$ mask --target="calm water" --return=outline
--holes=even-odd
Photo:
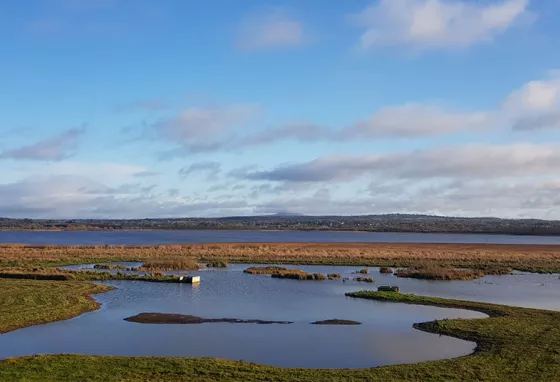
[[[40,232],[36,231],[0,232],[0,243],[60,244],[161,244],[194,243],[238,242],[393,242],[416,243],[478,243],[501,244],[560,244],[560,237],[464,234],[391,233],[345,232],[276,231],[213,231],[186,230],[182,231],[142,231],[106,232],[87,231],[69,232]]]
[[[474,351],[474,343],[413,330],[412,323],[437,319],[461,317],[468,318],[484,317],[482,313],[460,310],[377,302],[343,297],[345,292],[365,289],[372,286],[355,282],[329,281],[322,282],[282,280],[244,274],[242,270],[249,265],[233,265],[227,270],[211,270],[191,273],[203,276],[200,286],[119,281],[107,282],[118,289],[96,297],[102,304],[102,309],[70,320],[23,329],[0,336],[0,358],[41,353],[73,353],[102,355],[216,357],[287,367],[356,368],[457,357]],[[560,282],[557,275],[541,275],[525,274],[489,277],[477,281],[459,282],[435,282],[401,279],[377,273],[376,268],[370,268],[378,284],[399,284],[404,292],[505,303],[554,309],[560,309]],[[184,325],[149,325],[126,322],[122,319],[142,312],[154,312],[191,314],[207,318],[232,318],[295,321],[290,325],[218,324]],[[348,319],[363,322],[361,326],[313,326],[310,322],[330,318]],[[352,274],[356,267],[305,266],[297,268],[312,272]]]

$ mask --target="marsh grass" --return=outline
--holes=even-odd
[[[155,271],[178,270],[197,270],[200,268],[198,264],[195,260],[191,258],[181,257],[173,257],[169,258],[160,258],[148,259],[144,261],[143,265],[137,268],[137,270],[142,271]]]
[[[380,267],[380,273],[385,274],[393,274],[393,270],[391,268],[387,267]]]
[[[274,278],[284,279],[305,280],[312,280],[321,281],[326,280],[325,274],[315,273],[309,273],[299,270],[291,270],[285,272],[272,274],[271,277]]]
[[[137,274],[117,272],[116,273],[104,272],[98,272],[87,270],[62,270],[55,268],[36,268],[35,270],[21,269],[8,269],[0,273],[0,279],[46,280],[67,281],[100,281],[117,280],[140,281],[177,283],[181,281],[176,276],[166,275],[160,272],[154,272],[143,274]]]
[[[398,277],[405,278],[410,278],[430,280],[471,280],[480,278],[486,275],[485,273],[479,270],[471,269],[461,269],[437,267],[412,267],[405,269],[400,269],[394,274]]]
[[[114,245],[78,246],[5,244],[0,246],[0,268],[32,265],[37,266],[57,266],[61,265],[126,261],[162,260],[179,258],[188,259],[194,263],[203,259],[206,263],[217,260],[233,263],[332,265],[396,267],[431,266],[458,268],[507,268],[530,272],[547,273],[560,272],[560,246],[546,245],[497,245],[475,244],[425,244],[385,243],[222,243],[210,244],[132,246]]]
[[[369,269],[365,268],[363,269],[361,269],[353,273],[358,274],[369,274]]]
[[[370,277],[371,278],[365,277],[356,277],[354,280],[359,282],[374,283],[374,279]]]
[[[218,260],[211,262],[206,264],[207,267],[210,268],[226,268],[228,267],[228,263],[224,261]]]
[[[93,268],[95,269],[106,270],[130,270],[133,269],[125,266],[112,264],[111,264],[95,264]]]
[[[334,273],[332,274],[327,274],[327,279],[332,280],[338,280],[342,278],[341,274]]]
[[[244,274],[245,273],[256,275],[270,275],[284,272],[291,271],[288,269],[283,267],[273,266],[268,266],[264,267],[250,267],[244,270]]]

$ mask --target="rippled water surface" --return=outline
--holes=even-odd
[[[391,242],[414,243],[478,243],[501,244],[560,244],[560,237],[466,234],[394,233],[354,232],[273,231],[246,231],[224,230],[220,231],[182,230],[180,231],[130,231],[98,232],[94,231],[54,232],[28,231],[0,232],[0,243],[64,244],[160,244],[183,243],[251,242]]]
[[[370,284],[336,281],[303,281],[272,279],[268,276],[254,276],[241,272],[249,265],[230,265],[228,270],[209,270],[190,273],[202,275],[201,285],[114,281],[105,283],[117,287],[112,291],[95,297],[103,304],[101,309],[70,320],[22,329],[0,336],[0,358],[40,353],[74,353],[103,355],[217,357],[287,367],[356,368],[448,358],[468,354],[474,350],[474,343],[414,330],[411,323],[446,318],[475,318],[486,317],[481,313],[462,310],[377,302],[344,297],[345,292],[373,288]],[[391,275],[380,275],[376,268],[370,268],[377,284],[398,284],[404,292],[556,309],[560,309],[560,283],[557,275],[539,275],[527,274],[487,277],[478,281],[456,282],[435,282],[407,279],[398,279]],[[151,325],[126,322],[124,318],[143,312],[178,313],[195,315],[207,318],[230,318],[295,321],[290,325],[265,325],[247,324]],[[305,266],[297,268],[312,272],[352,274],[356,267]],[[309,322],[331,318],[346,319],[362,322],[361,326],[314,326]]]

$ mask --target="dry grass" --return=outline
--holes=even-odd
[[[399,269],[395,274],[397,277],[422,279],[429,280],[473,280],[485,276],[485,273],[479,270],[446,268],[436,267],[412,267],[414,268],[403,269]]]
[[[373,278],[363,277],[357,277],[353,280],[360,282],[374,283],[374,279]]]
[[[171,258],[165,258],[149,259],[145,260],[143,265],[137,269],[141,271],[154,271],[177,270],[197,270],[200,268],[198,264],[195,259],[184,257],[175,257]]]
[[[230,263],[270,263],[347,265],[401,267],[427,265],[458,267],[494,268],[498,267],[537,272],[560,272],[560,246],[544,245],[496,245],[474,244],[418,244],[388,243],[225,243],[218,244],[161,245],[153,246],[57,246],[4,245],[0,246],[0,267],[35,265],[52,265],[86,263],[97,263],[111,261],[144,261],[148,260],[187,259],[193,261],[210,262],[214,260],[226,261]]]
[[[325,275],[319,273],[315,273],[311,274],[300,270],[290,270],[284,272],[272,274],[272,278],[286,279],[301,280],[316,280],[321,281],[326,279]]]

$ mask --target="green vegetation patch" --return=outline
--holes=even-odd
[[[0,334],[16,329],[34,325],[72,318],[83,313],[97,309],[100,305],[89,297],[93,294],[105,292],[113,288],[106,286],[83,282],[22,280],[12,280],[0,279]],[[0,380],[4,379],[0,375]]]

